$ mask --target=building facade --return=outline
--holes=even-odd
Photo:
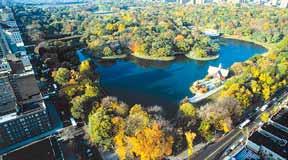
[[[1,17],[0,22],[0,96],[0,154],[3,154],[21,146],[22,142],[33,138],[52,129],[52,127],[48,111],[37,84],[31,64],[22,40],[22,38],[16,23],[11,9],[5,7],[0,10]]]

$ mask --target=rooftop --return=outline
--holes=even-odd
[[[272,120],[288,128],[288,122],[287,124],[288,120],[288,109],[282,109],[277,115],[272,118]]]
[[[13,88],[18,101],[22,104],[34,102],[39,101],[43,98],[42,97],[40,93],[40,91],[37,85],[37,82],[33,74],[29,74],[31,75],[26,75],[18,77],[13,79],[12,86]]]
[[[211,66],[209,66],[208,71],[209,76],[210,75],[214,75],[220,72],[222,76],[227,77],[229,73],[229,70],[225,69],[222,69],[221,66],[217,67]]]
[[[256,154],[256,153],[249,149],[245,147],[241,150],[241,151],[237,153],[234,157],[235,158],[238,160],[260,160],[260,156]]]
[[[57,158],[61,157],[61,155],[60,148],[56,145],[54,145],[58,143],[55,137],[50,137],[43,140],[38,141],[29,145],[19,149],[13,152],[8,153],[8,154],[3,156],[3,160],[20,160],[18,159],[25,160],[53,160]]]
[[[274,152],[283,157],[288,157],[288,145],[286,144],[283,146],[279,144],[281,143],[277,143],[269,138],[270,137],[267,137],[258,132],[254,132],[249,138],[249,140],[260,146],[264,146],[270,150]]]
[[[0,60],[0,74],[10,73],[11,71],[10,65],[9,64],[7,60],[8,59],[2,58]]]
[[[11,86],[8,78],[0,78],[0,116],[4,115],[15,111],[16,107],[16,98],[14,94],[12,86]]]
[[[266,124],[262,126],[262,129],[278,137],[279,138],[283,139],[288,140],[288,133],[270,124],[268,125]]]
[[[24,66],[20,58],[19,59],[16,55],[12,54],[7,54],[6,56],[12,70],[12,74],[19,74],[24,72],[25,70]]]

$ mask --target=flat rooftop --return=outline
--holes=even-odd
[[[14,92],[12,86],[11,86],[8,78],[0,78],[0,116],[14,112],[15,112],[16,106],[16,98],[14,94]]]
[[[283,146],[280,145],[280,143],[277,143],[270,139],[270,137],[267,137],[258,132],[254,132],[249,138],[249,140],[260,146],[264,146],[270,150],[274,152],[283,157],[288,157],[288,146],[287,144]]]
[[[261,159],[260,156],[251,150],[245,147],[241,150],[241,151],[236,154],[233,158],[236,158],[236,160],[259,160]]]
[[[27,103],[31,103],[36,101],[40,101],[42,98],[42,96],[40,94],[40,90],[37,84],[37,82],[33,74],[29,74],[31,75],[27,75],[15,78],[14,79],[12,85],[13,83],[13,88],[18,101],[23,104]]]
[[[20,58],[13,54],[7,54],[6,56],[10,66],[12,70],[12,73],[15,74],[20,74],[24,72],[25,72],[24,64],[22,62]]]
[[[279,138],[283,139],[288,140],[288,133],[276,127],[271,124],[267,125],[269,124],[266,124],[262,126],[262,129],[278,137]]]
[[[57,144],[57,140],[53,137],[51,138],[47,138],[43,140],[36,142],[24,147],[9,153],[8,154],[3,156],[3,160],[55,160],[61,156],[60,148],[55,145],[56,142]]]
[[[277,115],[272,118],[272,120],[288,128],[288,122],[287,124],[288,120],[288,109],[282,109]]]

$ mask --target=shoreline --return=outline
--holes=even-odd
[[[238,40],[246,42],[253,43],[260,46],[264,47],[267,51],[262,54],[261,55],[265,56],[273,50],[273,46],[274,46],[273,44],[269,44],[255,41],[256,40],[251,40],[250,38],[246,37],[241,37],[234,35],[222,35],[221,38],[236,40]],[[192,84],[189,88],[190,92],[193,93],[195,93],[192,90]],[[189,58],[192,56],[188,57],[190,55],[186,54],[184,55]],[[242,62],[245,62],[250,59],[250,58],[244,61]],[[233,76],[231,77],[229,77],[229,79],[235,77]],[[227,68],[230,70],[231,67]],[[219,59],[219,54],[217,55],[218,57]],[[218,94],[217,92],[214,94]],[[232,66],[234,64],[233,62]],[[215,97],[211,98],[214,99],[214,98]]]
[[[215,60],[219,58],[220,56],[220,54],[218,54],[214,56],[203,57],[203,58],[191,56],[189,52],[188,54],[185,54],[185,58],[186,57],[190,59],[201,61],[206,61]]]
[[[100,57],[100,59],[105,60],[111,60],[118,59],[122,59],[127,57],[127,54],[120,54],[122,55],[118,55],[110,56]]]
[[[170,61],[175,60],[176,57],[174,56],[162,57],[158,57],[144,56],[136,54],[130,54],[130,55],[140,59],[148,60],[159,61]]]
[[[267,48],[267,52],[271,51],[273,47],[273,44],[271,44],[255,41],[257,40],[252,40],[251,38],[247,37],[243,37],[235,35],[223,35],[220,37],[227,39],[231,39],[243,41],[253,43],[257,45],[259,45],[265,48],[266,50]],[[265,54],[264,52],[263,54]]]

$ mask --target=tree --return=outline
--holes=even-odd
[[[118,27],[118,32],[123,32],[125,30],[126,26],[123,24],[119,24]]]
[[[72,103],[71,110],[70,108],[72,116],[77,119],[82,118],[84,118],[84,112],[85,110],[83,109],[87,107],[87,101],[89,100],[88,97],[84,96],[78,96],[74,97],[71,101],[71,105]]]
[[[208,121],[202,120],[200,125],[198,129],[199,132],[202,137],[203,137],[208,141],[212,139],[212,135],[210,130],[211,126],[211,125]]]
[[[200,48],[197,47],[193,49],[193,55],[196,57],[203,58],[208,56],[205,50],[204,50]]]
[[[103,50],[103,55],[106,56],[112,56],[113,55],[113,51],[109,48],[111,47],[105,47]]]
[[[269,121],[270,114],[267,112],[263,112],[260,117],[261,121],[265,123]]]
[[[134,135],[132,134],[136,133],[146,127],[147,127],[150,121],[150,119],[148,113],[143,110],[141,106],[141,105],[136,104],[131,108],[129,112],[129,116],[127,118],[127,124],[129,124],[130,125],[126,125],[126,133],[129,135]]]
[[[196,136],[196,133],[192,132],[185,132],[185,135],[188,147],[188,157],[192,155],[193,151],[193,142]]]
[[[70,77],[70,73],[68,69],[66,68],[59,68],[58,70],[53,72],[52,75],[52,76],[54,79],[54,81],[61,85],[63,85],[67,83],[69,81]]]
[[[194,118],[196,115],[196,110],[194,106],[190,103],[186,102],[186,103],[181,104],[179,110],[181,115],[184,116]]]
[[[123,103],[125,102],[117,101],[119,100],[115,97],[108,96],[104,98],[101,101],[101,105],[105,108],[109,108],[110,111],[113,112],[113,115],[124,117],[126,117],[128,114],[129,109],[128,108],[127,104]]]
[[[99,108],[92,112],[88,117],[88,132],[90,139],[92,143],[96,144],[106,150],[110,149],[112,147],[112,143],[113,137],[112,139],[111,131],[112,127],[111,118],[107,112],[103,107],[99,107]]]
[[[130,152],[128,146],[127,148],[126,137],[124,131],[125,130],[120,130],[116,136],[114,138],[115,147],[115,151],[117,154],[120,160],[124,160],[128,158],[126,157],[129,157],[129,154],[128,153]]]
[[[135,134],[135,136],[129,137],[127,137],[128,143],[128,144],[132,146],[130,151],[140,158],[142,160],[153,160],[160,159],[171,154],[172,153],[173,137],[166,134],[161,130],[159,125],[155,123],[150,127],[147,127],[140,131]]]
[[[81,74],[83,74],[87,72],[91,71],[90,61],[88,60],[86,60],[82,62],[81,63],[79,67],[79,70]]]
[[[258,81],[252,80],[251,83],[251,89],[254,94],[259,94],[261,91],[261,86],[256,82]]]
[[[90,83],[86,83],[88,84],[85,84],[85,96],[90,97],[97,97],[99,94],[99,89],[95,86],[90,84]]]

